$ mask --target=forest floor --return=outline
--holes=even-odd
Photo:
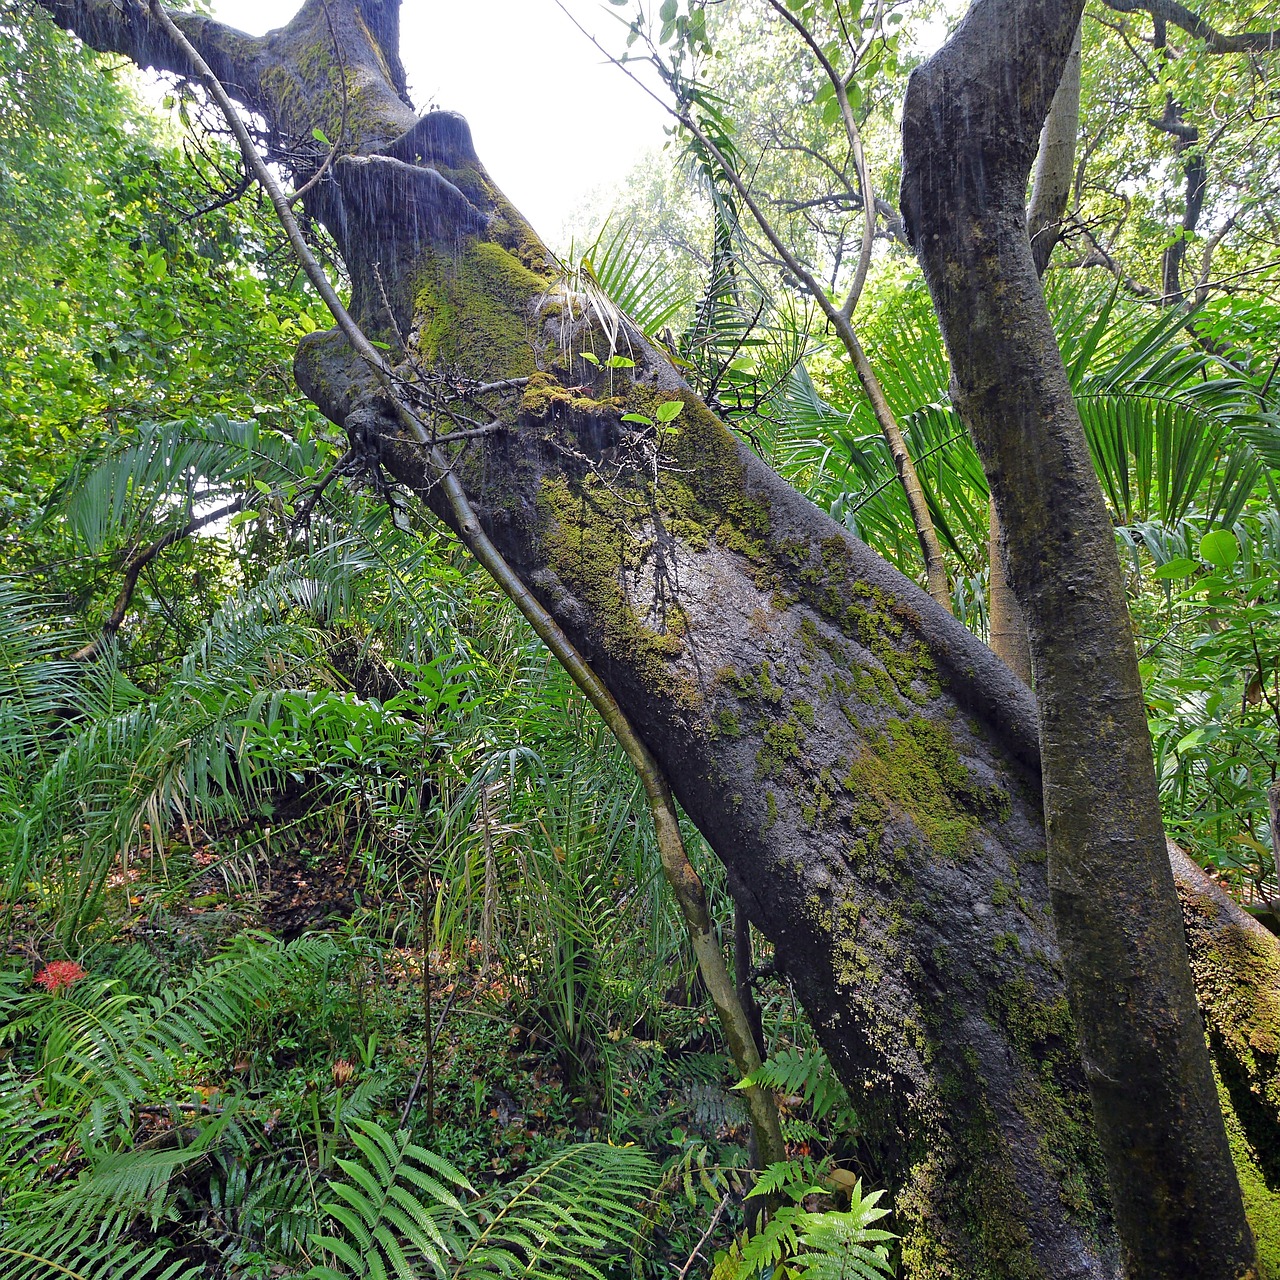
[[[404,1128],[478,1187],[507,1183],[572,1143],[586,1140],[639,1145],[694,1186],[697,1168],[738,1168],[748,1163],[749,1126],[734,1074],[696,980],[675,973],[668,991],[647,993],[641,1015],[628,1025],[587,1025],[605,1013],[600,1005],[574,1010],[575,993],[540,991],[536,975],[517,971],[510,951],[471,939],[424,950],[413,896],[373,882],[366,861],[341,843],[305,839],[305,821],[284,841],[261,840],[261,830],[171,831],[162,858],[142,854],[116,867],[80,963],[87,975],[117,979],[131,991],[158,998],[246,938],[331,938],[337,945],[333,965],[314,990],[292,992],[284,1008],[263,1009],[249,1032],[229,1039],[223,1052],[180,1063],[161,1090],[134,1109],[133,1145],[142,1148],[179,1140],[193,1113],[216,1114],[222,1098],[233,1094],[259,1117],[264,1141],[292,1151],[318,1173],[341,1147],[341,1125],[364,1115],[391,1129]],[[687,1261],[716,1202],[705,1179],[703,1192],[668,1197],[644,1271],[667,1276]],[[8,957],[38,974],[52,953],[30,903],[15,905],[8,918]],[[796,1124],[792,1155],[827,1154],[798,1097],[782,1100]],[[44,1177],[66,1185],[86,1168],[84,1153],[72,1148],[46,1169]],[[730,1242],[735,1214],[729,1213],[704,1251]],[[570,1039],[563,1024],[574,1015],[584,1020]],[[259,851],[247,858],[242,849],[251,833]]]

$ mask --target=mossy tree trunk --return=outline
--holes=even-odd
[[[1082,5],[1054,0],[976,0],[953,38],[910,78],[904,109],[903,209],[909,237],[922,263],[951,360],[953,396],[983,458],[1003,534],[1009,580],[1026,618],[1039,713],[1052,903],[1128,1276],[1173,1279],[1190,1275],[1230,1278],[1248,1274],[1255,1260],[1201,1025],[1162,825],[1142,690],[1113,534],[1045,303],[1027,230],[1025,197],[1038,136],[1078,27]]]
[[[345,118],[354,147],[306,197],[309,211],[330,229],[353,277],[355,318],[394,350],[405,382],[441,435],[471,434],[446,448],[488,535],[589,658],[666,771],[680,800],[726,865],[734,896],[769,940],[864,1118],[865,1175],[893,1191],[907,1277],[1116,1277],[1116,1241],[1050,913],[1035,710],[1027,691],[988,650],[918,588],[790,489],[700,403],[670,364],[628,325],[618,339],[635,368],[603,369],[610,350],[587,300],[570,294],[535,234],[488,179],[461,118],[440,111],[418,119],[404,101],[393,0],[327,0],[340,51],[335,53],[321,0],[309,0],[289,28],[257,41],[191,18],[181,22],[193,42],[229,52],[218,73],[272,128],[272,144],[293,154],[319,130],[339,138],[344,107],[335,77],[346,68]],[[367,453],[449,522],[452,516],[420,447],[402,435],[375,379],[334,331],[305,339],[295,365],[301,389]],[[182,67],[143,9],[118,10],[113,0],[43,0],[48,10],[92,42],[150,65]],[[621,420],[674,401],[681,413],[666,430]]]

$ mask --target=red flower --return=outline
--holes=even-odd
[[[88,974],[77,963],[69,961],[54,961],[42,968],[35,976],[34,981],[51,993],[56,993],[68,988]]]

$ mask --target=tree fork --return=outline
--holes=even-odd
[[[636,369],[610,375],[580,356],[609,353],[528,226],[487,177],[458,116],[408,113],[392,78],[358,83],[351,114],[363,127],[360,155],[340,158],[304,200],[333,233],[352,273],[354,315],[378,339],[395,341],[373,265],[382,262],[388,301],[415,359],[392,371],[398,388],[420,398],[429,388],[407,382],[421,369],[448,391],[467,386],[494,426],[452,447],[444,480],[388,393],[339,330],[307,337],[294,365],[302,390],[333,420],[378,448],[384,465],[455,529],[460,522],[444,490],[449,477],[462,486],[478,526],[603,682],[726,867],[731,889],[776,953],[862,1116],[867,1178],[891,1187],[910,1280],[1117,1276],[1116,1244],[1048,905],[1035,704],[1007,668],[928,596],[787,486],[710,414],[637,330],[628,328]],[[335,137],[339,113],[308,29],[329,49],[320,4],[308,2],[292,24],[252,57],[290,70],[279,130],[304,139],[315,126]],[[366,30],[394,46],[393,4],[359,3],[384,25],[351,19],[358,0],[327,0],[349,65],[368,59]],[[663,435],[620,420],[676,398],[684,407]],[[122,51],[147,64],[173,44],[153,36]],[[79,0],[109,23],[121,21],[112,0]]]
[[[663,870],[684,922],[698,966],[710,993],[737,1070],[746,1077],[762,1066],[750,1020],[731,979],[709,914],[703,885],[688,857],[670,789],[658,763],[640,739],[616,701],[552,617],[531,594],[485,534],[460,483],[429,432],[409,408],[390,368],[345,308],[304,239],[287,197],[259,155],[225,88],[159,0],[150,0],[153,14],[211,94],[234,133],[247,166],[267,192],[301,265],[351,346],[371,370],[386,393],[399,422],[427,453],[467,547],[508,596],[581,690],[616,737],[641,780],[649,805]],[[768,1090],[753,1084],[745,1090],[757,1150],[764,1165],[786,1158],[776,1103]],[[431,1035],[429,949],[424,952],[424,997],[428,1007],[427,1032]],[[428,1117],[433,1122],[433,1049],[428,1049]]]

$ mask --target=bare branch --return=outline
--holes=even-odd
[[[1247,32],[1232,34],[1221,33],[1209,23],[1175,0],[1102,0],[1108,8],[1120,13],[1147,12],[1156,20],[1173,24],[1194,37],[1203,40],[1209,51],[1218,54],[1258,52],[1272,52],[1280,50],[1280,30]]]
[[[126,565],[123,584],[111,613],[103,625],[100,635],[88,644],[71,655],[71,660],[81,662],[93,661],[100,657],[122,626],[142,571],[166,549],[201,529],[233,515],[244,508],[247,498],[241,497],[217,509],[174,528],[133,556]]]

